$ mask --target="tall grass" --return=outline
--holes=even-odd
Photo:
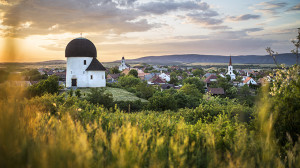
[[[182,109],[178,112],[166,111],[162,113],[151,111],[146,111],[128,114],[118,110],[113,112],[101,107],[95,106],[74,97],[65,98],[65,95],[46,95],[29,100],[23,99],[20,91],[11,94],[0,101],[0,167],[106,167],[295,167],[300,166],[299,143],[286,150],[287,156],[282,156],[274,134],[273,125],[274,123],[267,94],[261,98],[255,119],[247,122],[241,121],[235,111],[242,110],[241,105],[229,103],[223,104],[200,105],[197,109]],[[206,115],[210,110],[214,116]],[[7,92],[14,90],[8,88]]]

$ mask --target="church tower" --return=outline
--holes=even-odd
[[[131,67],[129,65],[125,63],[125,59],[123,55],[121,62],[121,65],[119,67],[119,71],[123,71],[125,69]]]
[[[228,65],[228,71],[226,75],[229,75],[231,77],[231,81],[232,80],[236,79],[236,75],[233,73],[233,69],[231,57],[230,55],[229,67]]]
[[[66,47],[65,52],[65,57],[67,58],[66,77],[66,88],[75,87],[106,87],[105,70],[107,69],[97,60],[97,51],[95,46],[90,40],[81,37],[71,40]]]

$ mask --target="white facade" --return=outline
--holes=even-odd
[[[90,57],[67,57],[67,61],[66,80],[66,87],[72,87],[72,80],[73,82],[73,87],[106,87],[105,71],[86,71],[86,70],[94,58]]]
[[[126,67],[128,66],[126,65],[124,57],[122,57],[121,64],[119,67],[119,71],[123,71],[125,69],[130,67]]]
[[[162,73],[158,76],[161,78],[167,81],[168,83],[170,80],[170,75],[164,74],[166,73]]]
[[[257,83],[254,79],[250,77],[245,77],[247,78],[244,78],[242,85],[241,83],[242,86],[245,85],[245,84],[250,85],[250,83],[254,85],[257,85]]]
[[[231,77],[231,81],[232,80],[236,79],[236,75],[233,73],[233,66],[231,65],[228,66],[228,71],[226,75],[229,75]]]

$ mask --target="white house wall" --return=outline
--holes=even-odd
[[[72,79],[77,79],[77,87],[105,87],[106,85],[105,75],[105,71],[84,71],[87,69],[91,62],[93,58],[91,57],[68,57],[67,60],[66,82],[66,87],[71,87],[72,83],[71,82]],[[90,75],[93,75],[93,79],[90,79]],[[86,60],[86,65],[84,65],[84,60]],[[102,75],[103,77],[105,79],[102,79]]]

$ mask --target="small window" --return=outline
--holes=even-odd
[[[83,71],[83,74],[85,74],[85,71]]]
[[[86,60],[84,60],[84,65],[86,65]]]
[[[93,75],[91,75],[90,77],[91,81],[93,79]]]
[[[104,75],[102,75],[102,79],[104,79]]]
[[[71,73],[72,75],[72,70]]]

